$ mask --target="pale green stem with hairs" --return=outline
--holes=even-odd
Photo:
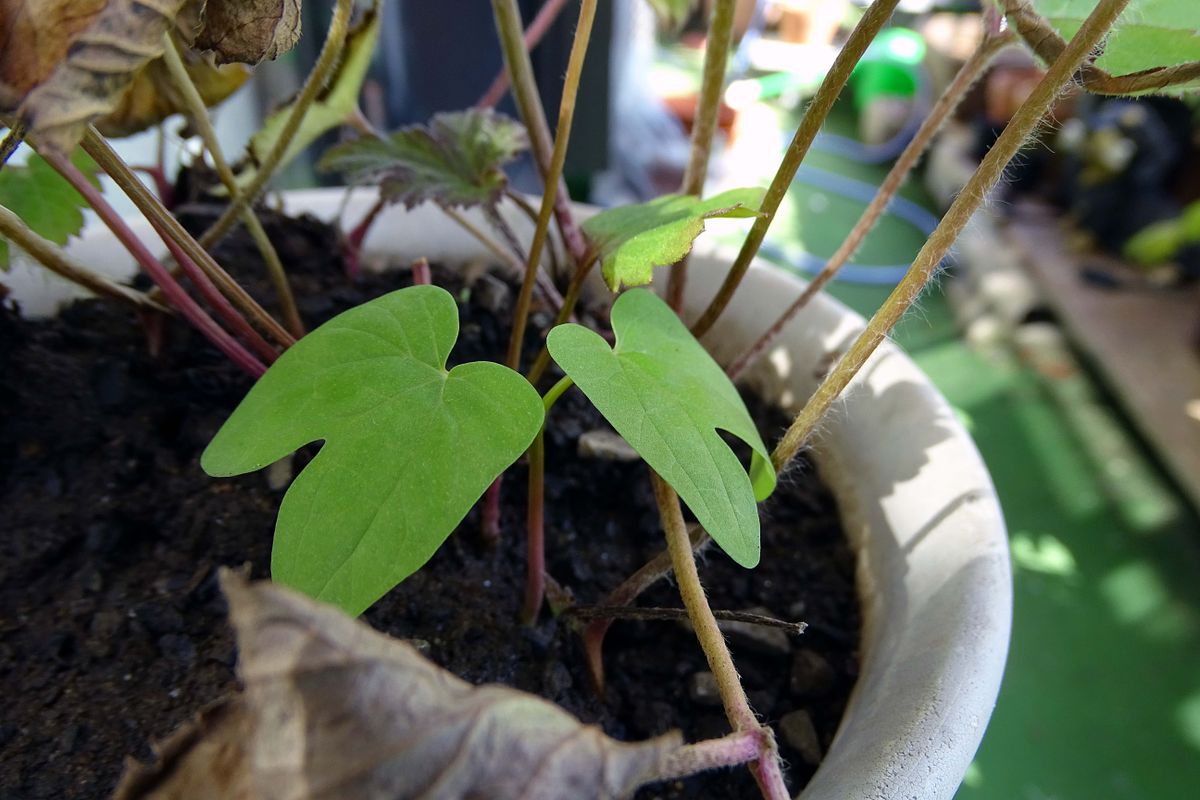
[[[780,472],[805,444],[821,418],[932,278],[940,262],[997,181],[1012,158],[1035,131],[1065,86],[1070,83],[1087,56],[1093,52],[1130,0],[1101,0],[1013,117],[915,258],[908,272],[842,358],[813,394],[784,435],[772,454],[772,462]]]
[[[164,34],[164,59],[168,72],[182,95],[190,118],[212,158],[219,178],[229,194],[232,201],[236,202],[242,194],[233,171],[225,157],[203,99],[188,72],[178,47],[170,34]],[[284,320],[292,334],[299,338],[305,332],[285,270],[276,251],[252,206],[247,205],[242,212],[242,218],[266,265],[283,313]]]
[[[230,204],[218,219],[199,239],[200,245],[210,250],[229,232],[250,206],[255,202],[278,167],[311,105],[325,86],[336,67],[347,37],[354,0],[337,0],[325,40],[315,65],[309,74],[275,142],[259,164],[251,180],[238,197],[232,198]]]

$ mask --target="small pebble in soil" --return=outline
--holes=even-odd
[[[621,462],[636,462],[640,460],[638,453],[618,434],[612,430],[598,429],[585,432],[579,437],[577,445],[577,453],[582,458]]]
[[[818,734],[810,714],[807,710],[802,709],[790,712],[782,717],[779,723],[779,727],[786,742],[797,751],[807,764],[815,766],[820,763],[822,752]]]
[[[689,680],[688,687],[689,696],[695,703],[705,706],[721,706],[722,702],[716,679],[712,672],[705,671],[694,673]]]
[[[816,696],[825,695],[833,686],[837,676],[834,669],[824,657],[809,648],[804,648],[797,651],[793,657],[789,683],[792,694],[799,696]]]

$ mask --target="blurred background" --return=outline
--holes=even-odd
[[[955,406],[991,468],[1008,521],[1016,591],[1012,650],[996,712],[959,796],[965,800],[1190,799],[1200,785],[1200,329],[1200,120],[1196,102],[1162,97],[1120,101],[1071,92],[1061,99],[1038,144],[1028,147],[955,250],[937,283],[895,335]],[[982,36],[977,0],[911,0],[863,59],[792,187],[762,251],[781,268],[812,275],[834,251],[941,90]],[[704,9],[668,25],[644,0],[614,0],[600,4],[565,171],[573,198],[605,206],[677,190],[683,174],[704,46]],[[739,39],[729,72],[707,195],[733,186],[766,185],[811,95],[862,8],[850,0],[744,0],[738,10]],[[380,41],[359,104],[373,126],[388,131],[476,103],[502,66],[489,3],[480,0],[387,0]],[[1014,47],[998,58],[830,291],[847,304],[869,315],[887,295],[970,172],[1041,74],[1036,62]],[[321,37],[310,34],[215,112],[227,150],[236,153],[270,108],[293,93],[315,56]],[[531,55],[545,106],[554,116],[578,3],[570,0]],[[295,188],[334,180],[313,170],[313,155],[339,138],[332,134],[288,167],[279,185]],[[148,133],[120,143],[133,163],[153,161],[158,134]],[[305,30],[322,31],[329,20],[330,0],[306,0]],[[519,189],[541,191],[531,163],[517,163],[511,176]],[[167,124],[168,166],[190,144]],[[544,3],[522,0],[526,24]],[[498,108],[516,115],[508,97]]]

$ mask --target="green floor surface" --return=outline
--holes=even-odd
[[[957,797],[961,800],[1182,800],[1200,795],[1200,526],[1191,517],[1161,531],[1139,531],[1126,528],[1102,488],[1098,473],[1037,375],[1006,355],[976,353],[959,340],[946,301],[935,287],[904,321],[895,336],[958,410],[971,431],[991,471],[1007,519],[1014,566],[1014,624],[1009,662],[997,707],[977,757]],[[861,205],[796,184],[772,231],[772,239],[827,257],[861,212]],[[893,218],[873,232],[858,260],[869,264],[910,260],[925,236]],[[872,312],[887,295],[888,288],[835,284],[831,293],[865,314]],[[807,162],[863,180],[880,180],[887,167],[865,166],[815,152]],[[920,188],[906,187],[905,195],[921,203]]]

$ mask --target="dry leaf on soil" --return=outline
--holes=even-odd
[[[294,46],[301,34],[301,0],[208,0],[203,11],[203,26],[196,40],[196,48],[213,52],[218,63],[236,62],[251,63],[274,59]]]
[[[677,732],[638,744],[618,743],[545,700],[503,686],[472,686],[426,660],[411,646],[383,635],[335,609],[268,582],[249,584],[229,571],[222,577],[238,639],[243,694],[211,709],[160,747],[158,765],[128,769],[114,800],[330,800],[355,797],[436,800],[459,798],[543,800],[627,797],[660,772],[667,757],[681,745]]]

